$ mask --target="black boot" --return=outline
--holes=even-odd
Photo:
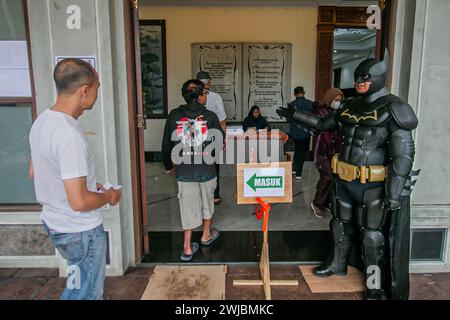
[[[381,300],[382,298],[382,290],[380,289],[376,289],[370,290],[372,289],[367,289],[364,296],[365,300]]]
[[[329,258],[325,263],[314,269],[314,274],[319,277],[328,277],[334,275],[338,275],[343,276],[347,274],[348,258],[351,247],[352,246],[351,237],[347,236],[344,231],[344,223],[341,222],[335,219],[333,219],[330,224],[330,228],[333,246],[330,252]]]
[[[382,289],[384,281],[385,271],[385,240],[383,234],[379,231],[367,230],[363,230],[362,238],[363,252],[365,267],[365,276],[367,288],[365,295],[365,300],[382,300]]]

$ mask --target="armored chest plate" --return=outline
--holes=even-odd
[[[389,133],[386,124],[391,118],[388,106],[390,104],[386,103],[367,106],[365,107],[370,111],[364,112],[361,111],[360,101],[356,100],[348,105],[343,107],[337,117],[340,127],[340,133],[342,137],[343,144],[341,148],[340,156],[342,161],[358,166],[383,165],[385,160],[385,146]]]

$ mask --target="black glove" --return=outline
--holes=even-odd
[[[282,107],[276,110],[277,113],[280,117],[285,118],[286,118],[288,122],[291,122],[293,118],[293,116],[296,110],[295,111],[295,107],[290,104],[288,104],[288,108],[284,108]]]
[[[401,209],[401,202],[402,201],[393,199],[385,198],[382,203],[382,209],[386,211],[393,211]]]

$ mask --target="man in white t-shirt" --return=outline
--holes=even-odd
[[[98,209],[108,204],[117,205],[120,200],[121,192],[112,188],[108,190],[96,182],[94,161],[85,132],[78,120],[84,111],[92,109],[97,99],[98,89],[100,85],[97,73],[87,62],[77,59],[67,59],[58,63],[54,72],[54,78],[58,92],[58,97],[54,106],[42,112],[33,124],[29,139],[31,148],[32,170],[37,200],[42,206],[41,220],[53,243],[61,255],[68,263],[68,276],[67,285],[61,296],[62,300],[98,300],[103,298],[103,290],[106,267],[106,239],[101,215]]]
[[[206,107],[209,110],[215,113],[218,117],[223,130],[226,134],[227,117],[222,99],[220,95],[210,90],[210,87],[212,83],[212,80],[208,72],[201,71],[197,75],[197,79],[203,82],[205,86],[205,89],[209,92],[208,95]],[[217,185],[216,189],[214,193],[214,199],[215,205],[219,205],[222,201],[220,194],[220,165],[216,163],[217,181]]]

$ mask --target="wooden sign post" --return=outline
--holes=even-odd
[[[270,207],[270,203],[292,203],[292,166],[291,162],[281,162],[283,163],[241,164],[237,164],[237,198],[238,204],[249,204],[262,205],[260,214],[257,207],[257,219],[263,219],[263,240],[260,264],[261,280],[234,280],[233,286],[257,286],[262,285],[264,289],[266,300],[271,300],[271,285],[292,286],[298,286],[298,281],[292,280],[271,281],[270,276],[270,265],[268,235],[268,226]]]

